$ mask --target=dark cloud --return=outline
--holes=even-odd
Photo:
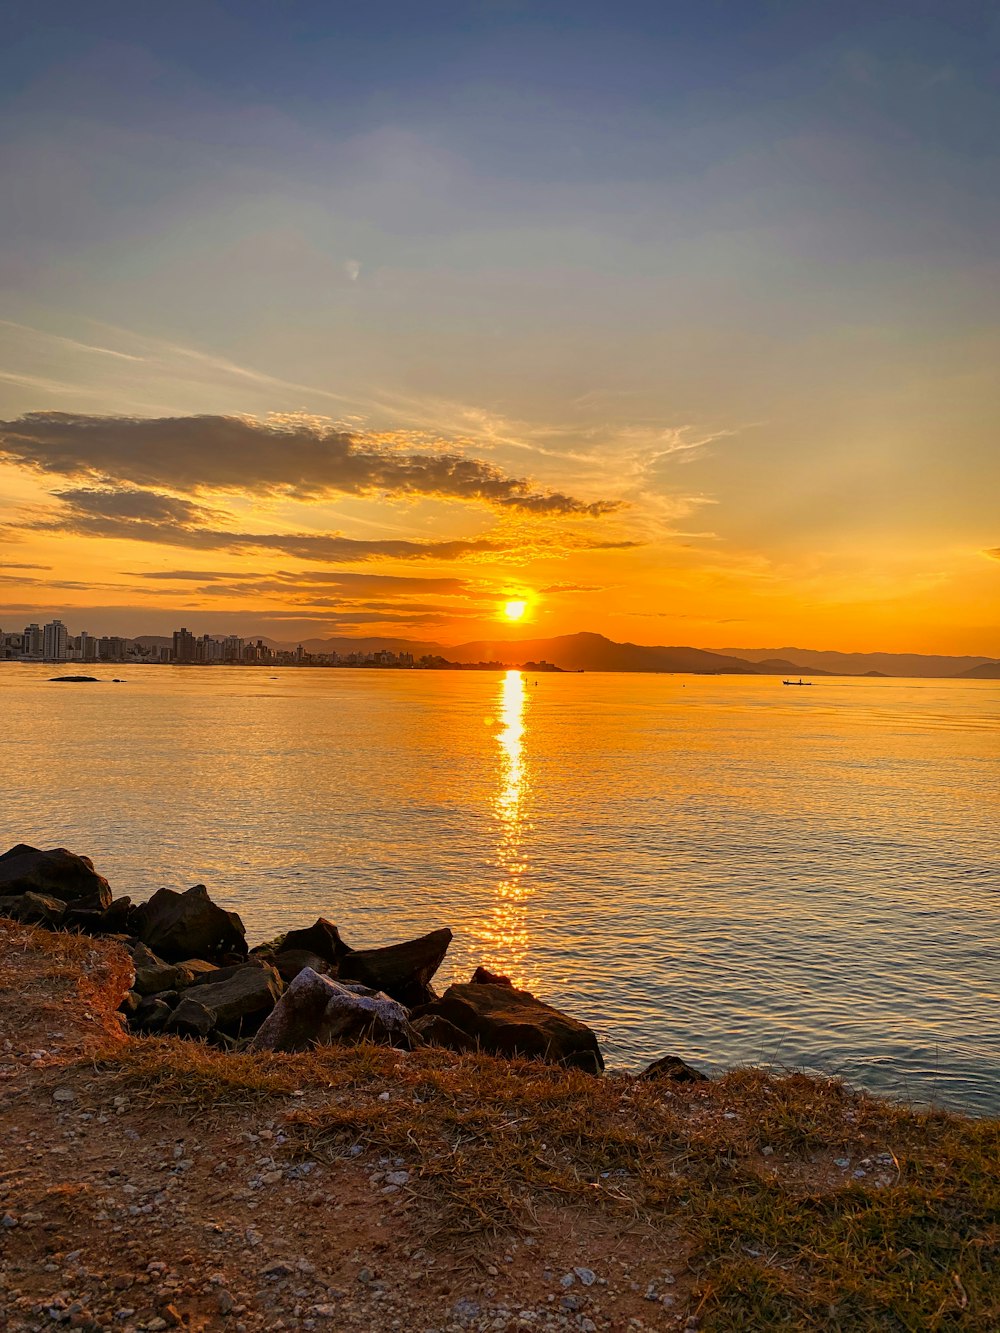
[[[275,571],[264,575],[238,571],[198,571],[176,570],[133,573],[128,576],[155,581],[199,582],[207,585],[231,583],[235,578],[243,585],[259,588],[265,586],[273,590],[293,591],[298,588],[336,587],[359,593],[371,592],[424,594],[429,593],[452,596],[472,595],[473,585],[464,579],[358,573],[345,571],[327,573],[315,571]]]
[[[37,412],[0,424],[0,459],[50,475],[85,479],[99,484],[118,483],[190,493],[214,489],[315,500],[337,495],[430,496],[485,503],[495,508],[548,516],[598,516],[620,508],[619,502],[586,502],[563,493],[535,490],[529,481],[509,475],[494,465],[458,454],[402,452],[379,440],[295,419],[263,422],[238,417],[202,416],[167,418],[110,417],[58,412]]]
[[[0,569],[35,570],[45,571],[50,570],[53,566],[35,564],[0,561]]]
[[[515,549],[510,544],[483,538],[423,542],[399,539],[364,540],[347,538],[334,534],[272,534],[244,533],[201,525],[203,520],[216,518],[215,512],[190,502],[154,492],[83,488],[57,493],[65,508],[55,519],[41,519],[29,525],[30,530],[139,541],[184,547],[195,550],[274,551],[299,559],[335,564],[360,562],[375,558],[404,560],[430,558],[444,561]]]

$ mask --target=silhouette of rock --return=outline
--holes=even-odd
[[[245,959],[247,954],[244,925],[238,915],[220,908],[211,900],[204,885],[197,885],[183,893],[161,887],[148,902],[137,906],[131,926],[142,942],[168,963],[191,959],[203,959],[210,962],[221,961],[231,953]]]
[[[276,968],[287,985],[307,966],[321,975],[336,975],[336,965],[307,949],[282,949],[282,951],[273,955],[267,956],[267,960]]]
[[[52,678],[50,678],[50,683],[98,683],[98,678],[80,675],[68,675]]]
[[[595,1034],[586,1025],[537,999],[528,992],[510,986],[485,983],[451,985],[443,996],[423,1008],[414,1020],[432,1015],[442,1017],[477,1041],[483,1050],[492,1054],[536,1058],[581,1068],[596,1073],[603,1070],[603,1060]]]
[[[501,985],[509,987],[513,986],[511,979],[505,975],[501,974],[496,974],[481,965],[477,967],[470,980],[470,984],[482,984]]]
[[[341,938],[337,926],[323,918],[318,918],[314,925],[304,928],[291,930],[285,935],[276,949],[275,953],[287,953],[299,950],[308,951],[331,964],[337,964],[350,951]]]
[[[75,855],[63,847],[43,851],[25,844],[19,844],[0,856],[0,897],[33,892],[57,899],[78,908],[106,909],[112,902],[111,890],[106,880],[96,872],[90,858]]]
[[[318,1045],[367,1041],[409,1049],[411,1041],[407,1010],[388,996],[361,985],[344,983],[322,975],[307,967],[295,977],[251,1043],[252,1050],[301,1051]]]
[[[140,1001],[130,1021],[137,1029],[152,1034],[164,1031],[172,1013],[171,1005],[162,996],[146,997]]]
[[[638,1076],[642,1079],[649,1080],[665,1080],[684,1083],[708,1081],[708,1076],[689,1065],[680,1057],[672,1055],[667,1055],[653,1062]]]
[[[441,964],[453,937],[451,930],[444,928],[407,942],[380,948],[348,952],[340,961],[339,974],[341,980],[355,980],[384,993],[404,1005],[412,1007],[427,1003],[434,998],[429,983]]]
[[[54,927],[61,925],[67,910],[65,903],[51,896],[30,892],[0,898],[0,915],[28,924],[37,924]]]
[[[168,1023],[168,1030],[187,1035],[205,1036],[216,1030],[230,1036],[242,1036],[255,1031],[270,1013],[282,994],[283,984],[276,970],[257,958],[242,964],[221,969],[183,991]]]
[[[428,1013],[411,1020],[411,1029],[422,1042],[431,1045],[435,1045],[461,1053],[477,1050],[476,1040],[440,1014]]]

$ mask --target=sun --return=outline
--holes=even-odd
[[[505,618],[510,621],[518,621],[522,619],[527,609],[527,602],[523,600],[512,600],[505,603],[503,607],[503,613]]]

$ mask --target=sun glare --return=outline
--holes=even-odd
[[[504,617],[511,621],[516,621],[521,619],[525,614],[527,607],[526,601],[522,600],[512,600],[505,603],[503,610]]]

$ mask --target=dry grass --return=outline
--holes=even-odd
[[[419,1206],[409,1210],[409,1226],[449,1242],[486,1248],[499,1233],[531,1230],[554,1215],[599,1215],[619,1229],[658,1232],[689,1264],[684,1286],[706,1329],[1000,1330],[1000,1122],[916,1111],[852,1092],[836,1082],[743,1069],[707,1085],[666,1085],[430,1049],[407,1055],[380,1047],[328,1048],[304,1055],[251,1055],[173,1039],[121,1039],[109,1008],[123,981],[121,952],[88,940],[19,928],[0,944],[32,951],[31,995],[79,995],[96,1019],[104,1041],[88,1061],[106,1090],[197,1123],[207,1115],[236,1118],[245,1107],[270,1103],[284,1118],[293,1154],[328,1159],[362,1151],[406,1158]],[[0,989],[12,969],[0,964]]]
[[[599,1210],[622,1225],[669,1230],[690,1261],[696,1306],[706,1328],[1000,1329],[1000,1123],[917,1112],[851,1092],[836,1082],[742,1070],[709,1085],[682,1088],[586,1075],[529,1062],[507,1062],[430,1050],[408,1056],[370,1045],[297,1056],[230,1055],[191,1043],[162,1040],[129,1043],[106,1062],[132,1090],[187,1115],[268,1098],[287,1099],[284,1110],[294,1153],[329,1160],[357,1148],[407,1159],[426,1237],[483,1246],[504,1232],[533,1230],[541,1207]],[[872,1159],[860,1180],[834,1163]]]

